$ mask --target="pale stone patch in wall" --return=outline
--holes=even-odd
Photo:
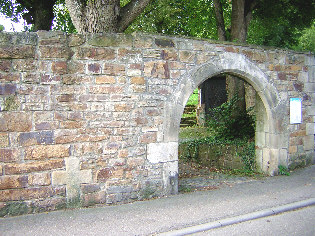
[[[157,163],[173,161],[177,161],[178,159],[178,143],[176,142],[169,142],[167,143],[151,143],[147,145],[147,158],[150,163]]]

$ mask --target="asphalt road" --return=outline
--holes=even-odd
[[[283,176],[269,177],[262,180],[258,180],[235,185],[231,187],[226,185],[217,190],[201,191],[146,201],[122,205],[80,209],[60,211],[14,217],[0,219],[0,236],[13,235],[42,235],[151,235],[220,220],[259,211],[270,208],[314,198],[315,198],[315,165],[307,168],[298,170],[289,176]],[[272,224],[274,220],[284,216],[294,214],[293,212],[283,214],[283,216],[272,216],[270,222],[267,222],[265,218],[247,223],[254,224]],[[266,235],[270,234],[267,227],[261,227],[257,235]],[[310,210],[311,215],[314,219],[314,207],[302,209],[302,212]],[[277,233],[275,229],[271,235],[289,235],[287,234]],[[242,236],[246,229],[238,228]],[[298,224],[289,226],[298,229]],[[292,216],[293,220],[299,218]],[[283,222],[287,221],[283,218]],[[311,218],[311,222],[315,222]]]
[[[315,236],[315,206],[312,206],[304,208],[298,210],[286,212],[278,215],[272,216],[244,222],[228,226],[210,230],[205,232],[193,234],[199,236],[203,235],[212,236],[225,236],[227,235],[232,236],[236,236],[269,235],[273,235],[277,236],[282,235],[287,235],[294,236],[292,235],[303,236]]]

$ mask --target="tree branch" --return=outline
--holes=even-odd
[[[141,14],[145,8],[152,0],[131,0],[129,3],[122,8],[120,10],[120,19],[118,23],[118,32],[122,32],[126,30],[129,25],[135,20],[137,16]]]

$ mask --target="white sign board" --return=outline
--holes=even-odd
[[[300,98],[290,98],[290,124],[298,124],[302,123],[302,102]]]

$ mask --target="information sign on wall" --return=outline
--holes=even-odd
[[[290,124],[298,124],[302,123],[302,102],[300,98],[290,98]]]

